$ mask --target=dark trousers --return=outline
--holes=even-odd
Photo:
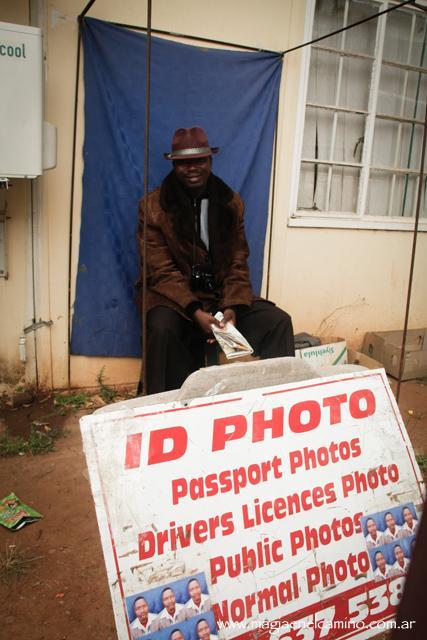
[[[147,393],[152,394],[178,388],[191,373],[205,365],[206,337],[195,324],[168,307],[159,306],[150,310],[147,315],[147,355],[144,362],[147,367]],[[249,307],[243,307],[237,311],[237,327],[254,349],[254,354],[264,359],[285,356],[295,356],[292,321],[288,314],[268,301],[258,300]]]

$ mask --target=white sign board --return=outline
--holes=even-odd
[[[212,640],[213,635],[222,638],[251,637],[289,640],[369,637],[381,631],[394,614],[410,559],[422,501],[422,482],[409,439],[383,370],[325,378],[195,400],[185,404],[173,403],[83,417],[81,426],[107,569],[119,640],[143,636],[157,640]]]

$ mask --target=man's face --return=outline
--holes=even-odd
[[[209,626],[206,621],[203,620],[198,623],[197,628],[197,632],[199,640],[209,640],[210,636],[210,630]]]
[[[170,637],[170,640],[184,640],[184,637],[182,633],[178,628],[177,630],[173,631]]]
[[[163,605],[169,613],[173,613],[175,609],[176,599],[175,595],[172,589],[167,589],[163,594],[162,599]]]
[[[399,564],[403,564],[404,560],[404,554],[402,549],[400,546],[396,546],[394,549],[394,555],[396,560]]]
[[[386,564],[384,555],[381,553],[377,553],[379,554],[376,554],[375,558],[377,566],[383,572]]]
[[[201,590],[199,582],[196,580],[194,580],[189,583],[188,588],[188,592],[191,599],[197,604],[201,601]]]
[[[385,517],[385,521],[386,525],[389,529],[393,531],[395,526],[395,520],[392,514],[387,514]]]
[[[367,529],[369,534],[374,535],[377,531],[377,527],[375,521],[371,519],[367,521]]]
[[[135,614],[139,620],[146,619],[148,616],[148,607],[147,603],[144,598],[143,600],[142,598],[136,601],[134,607]]]
[[[413,520],[413,516],[412,513],[409,508],[405,508],[403,511],[403,516],[406,523],[411,527],[412,527]]]
[[[189,189],[195,192],[202,192],[205,187],[211,171],[211,157],[206,158],[186,159],[175,160],[173,163],[175,174],[179,182],[187,189]]]

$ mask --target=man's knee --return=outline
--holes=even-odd
[[[253,306],[258,313],[254,314],[258,321],[254,332],[251,336],[256,351],[261,358],[269,358],[283,356],[294,356],[294,340],[291,316],[285,311],[268,301],[256,301]]]
[[[291,317],[287,312],[282,309],[278,307],[275,307],[277,321],[288,327],[292,327],[292,321]]]
[[[279,307],[269,301],[262,300],[256,301],[253,305],[253,309],[263,311],[265,315],[265,323],[271,327],[274,326],[280,325],[284,327],[292,327],[292,320],[290,315],[285,311]]]

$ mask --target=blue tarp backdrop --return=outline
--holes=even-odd
[[[135,284],[139,269],[136,235],[138,202],[143,193],[143,165],[144,147],[146,35],[90,18],[83,22],[85,113],[83,196],[80,247],[71,346],[71,353],[92,356],[139,356],[141,352],[141,331],[140,314],[135,303]],[[279,54],[238,52],[204,48],[152,38],[149,189],[157,187],[172,167],[163,157],[163,152],[170,150],[172,134],[177,127],[198,125],[205,128],[211,145],[222,148],[214,160],[213,171],[242,195],[246,205],[245,226],[251,251],[250,264],[252,282],[256,291],[261,285],[264,241],[268,212],[268,200],[274,133],[282,60]]]

